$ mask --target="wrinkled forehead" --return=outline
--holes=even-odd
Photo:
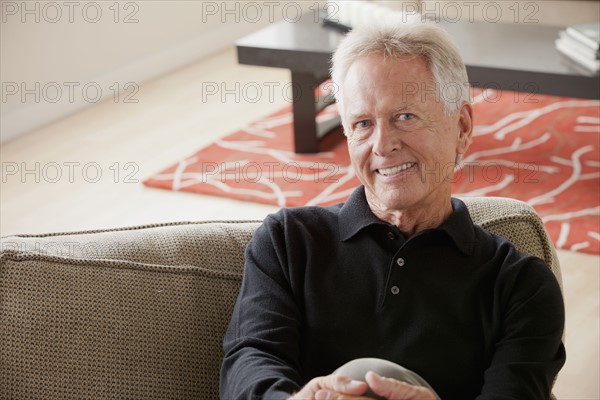
[[[360,71],[364,76],[377,75],[384,71],[390,74],[399,77],[404,77],[411,76],[415,74],[432,77],[429,61],[423,56],[407,54],[393,56],[375,53],[363,56],[358,58],[348,65],[345,76],[342,82],[343,84],[351,71]]]
[[[415,56],[396,58],[377,56],[368,56],[357,60],[349,68],[340,88],[341,92],[342,107],[352,104],[354,105],[367,102],[373,104],[392,100],[396,103],[428,103],[436,100],[436,86],[432,74],[426,61],[423,57]]]

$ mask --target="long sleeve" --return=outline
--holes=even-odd
[[[221,398],[229,400],[240,399],[265,399],[282,400],[299,390],[301,378],[299,373],[300,313],[294,298],[285,269],[287,255],[282,230],[278,222],[270,216],[257,231],[246,249],[244,275],[241,288],[224,341],[224,359],[221,371]]]
[[[499,312],[503,319],[502,326],[490,367],[485,371],[483,388],[478,400],[489,399],[499,400],[510,399],[549,399],[554,378],[566,360],[565,350],[561,340],[564,326],[564,306],[560,288],[553,274],[540,259],[529,259],[528,265],[513,265],[504,272],[506,279],[501,279],[504,283],[497,293],[501,299],[496,303],[502,308]],[[518,273],[510,270],[518,267]]]

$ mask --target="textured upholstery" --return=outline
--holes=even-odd
[[[221,360],[221,343],[226,323],[238,291],[243,262],[243,251],[258,223],[236,223],[182,224],[68,234],[3,238],[0,262],[0,353],[1,399],[218,399],[218,373]]]
[[[0,399],[218,399],[219,368],[222,355],[221,342],[239,287],[243,265],[243,251],[259,221],[161,224],[110,230],[4,237],[1,242],[0,265]],[[527,204],[505,199],[470,198],[465,200],[476,222],[514,241],[520,249],[546,260],[560,279],[560,274],[556,256],[538,217]]]

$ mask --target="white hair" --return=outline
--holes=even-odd
[[[347,34],[338,47],[332,58],[331,76],[336,88],[335,94],[343,120],[342,85],[350,66],[359,59],[370,55],[379,55],[396,58],[416,56],[420,56],[424,58],[433,76],[436,93],[445,105],[445,112],[449,115],[457,111],[464,102],[470,102],[470,89],[465,65],[458,49],[450,36],[444,29],[429,21],[423,20],[419,14],[407,15],[397,12],[390,12],[386,17],[376,23],[360,25]]]

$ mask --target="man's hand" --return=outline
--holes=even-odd
[[[373,372],[368,372],[366,375],[366,380],[371,390],[375,393],[389,400],[436,400],[435,395],[428,389],[424,387],[411,385],[407,383],[388,378],[384,378]]]
[[[345,376],[339,375],[330,375],[313,379],[297,393],[287,400],[366,400],[372,398],[363,396],[368,388],[380,396],[390,400],[436,400],[435,395],[428,389],[424,387],[416,386],[389,378],[384,378],[373,372],[368,372],[366,376],[366,382],[357,381]]]
[[[357,381],[345,376],[337,375],[330,375],[323,377],[318,377],[313,379],[297,393],[287,400],[343,400],[347,399],[360,400],[366,400],[370,398],[361,396],[367,391],[368,387],[365,382]]]

